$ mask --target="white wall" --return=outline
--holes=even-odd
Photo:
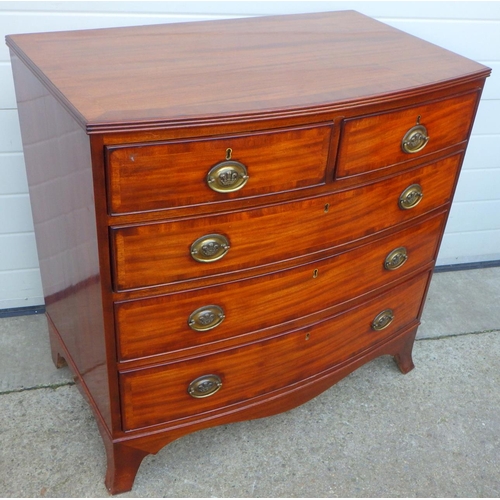
[[[353,9],[489,66],[493,69],[493,76],[488,79],[478,114],[437,265],[500,260],[500,111],[500,2],[384,2],[380,1],[280,2],[148,2],[0,2],[0,33],[3,39],[8,34],[204,20],[248,16]],[[0,309],[41,305],[43,301],[22,151],[11,70],[7,46],[0,44]]]

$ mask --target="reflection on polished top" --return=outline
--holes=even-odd
[[[91,131],[142,127],[146,125],[209,121],[215,117],[228,120],[243,116],[284,116],[302,113],[311,108],[333,109],[358,100],[364,102],[387,101],[395,91],[409,93],[453,79],[466,80],[489,71],[485,67],[353,11],[343,11],[291,16],[276,16],[214,21],[11,36],[8,43],[17,54],[30,53],[29,64],[67,105],[74,116]]]

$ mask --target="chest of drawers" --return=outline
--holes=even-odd
[[[95,414],[108,456],[106,483],[112,494],[130,490],[142,458],[185,434],[211,426],[272,415],[308,401],[363,364],[381,355],[393,355],[403,374],[413,368],[411,353],[421,311],[488,68],[405,34],[352,11],[158,26],[10,36],[7,40],[11,53],[38,250],[54,361],[59,367],[67,361]]]

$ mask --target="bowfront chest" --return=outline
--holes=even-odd
[[[488,68],[351,11],[139,27],[9,36],[27,171],[54,363],[69,364],[97,419],[108,456],[107,486],[113,494],[130,490],[142,459],[183,435],[210,426],[276,414],[311,399],[360,366],[380,355],[393,355],[403,374],[413,368],[411,353],[419,319]]]

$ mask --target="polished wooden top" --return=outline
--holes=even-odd
[[[382,102],[398,94],[412,95],[433,87],[445,87],[452,81],[464,81],[488,75],[490,69],[353,11],[335,12],[133,27],[7,36],[7,45],[24,61],[89,132],[139,129],[194,123],[209,123],[215,119],[234,119],[276,117],[341,108],[347,104]]]

